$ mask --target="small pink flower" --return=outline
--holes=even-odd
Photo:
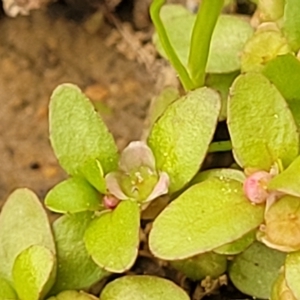
[[[103,199],[103,205],[108,209],[112,209],[116,208],[120,201],[119,199],[114,196],[110,194],[109,195],[105,195]]]
[[[245,180],[243,188],[245,194],[250,201],[254,203],[258,204],[266,202],[271,193],[267,190],[267,186],[269,182],[272,178],[273,176],[269,173],[265,171],[257,171],[251,175]]]

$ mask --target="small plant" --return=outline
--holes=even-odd
[[[46,195],[45,204],[49,210],[63,214],[51,225],[37,197],[27,189],[16,190],[9,198],[3,208],[0,217],[0,299],[47,300],[96,299],[93,295],[81,292],[112,273],[124,273],[132,267],[138,256],[141,237],[141,218],[153,222],[149,235],[149,250],[154,257],[165,260],[192,280],[199,281],[207,277],[216,278],[226,273],[240,291],[260,299],[300,299],[300,163],[299,148],[300,104],[300,63],[296,55],[300,48],[300,5],[297,0],[274,1],[258,1],[257,20],[260,24],[254,31],[248,21],[229,15],[219,15],[224,4],[222,0],[203,0],[197,16],[178,5],[164,5],[164,0],[154,0],[150,11],[156,30],[154,42],[159,52],[168,59],[177,72],[185,93],[170,89],[163,91],[151,108],[149,134],[145,141],[133,141],[119,155],[112,136],[90,102],[75,85],[65,84],[56,88],[51,97],[49,119],[51,144],[58,160],[70,177],[57,185]],[[168,299],[188,300],[189,296],[171,281],[153,276],[139,275],[126,275],[112,281],[105,286],[100,295],[101,300],[147,299],[160,300]],[[201,166],[209,152],[232,151],[235,162],[230,168],[201,170]],[[219,120],[227,123],[230,140],[213,141]]]

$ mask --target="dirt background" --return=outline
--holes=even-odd
[[[96,106],[101,108],[102,115],[107,125],[113,134],[120,149],[124,148],[130,140],[139,140],[150,99],[154,95],[155,75],[149,73],[144,64],[138,63],[133,54],[131,61],[118,51],[116,45],[108,46],[109,40],[113,40],[114,27],[106,22],[101,21],[102,15],[77,16],[63,6],[54,5],[49,8],[31,12],[29,16],[8,17],[2,12],[0,16],[0,173],[0,203],[4,201],[13,190],[20,187],[27,187],[36,192],[40,198],[44,198],[46,191],[67,176],[59,166],[53,153],[48,138],[48,108],[49,98],[53,90],[57,85],[67,82],[75,83],[93,99]],[[117,46],[122,43],[117,40]]]

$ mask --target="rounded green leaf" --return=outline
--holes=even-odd
[[[287,286],[290,288],[294,295],[296,299],[300,299],[300,251],[296,252],[295,252],[288,254],[286,259],[285,266],[285,275]]]
[[[240,75],[235,81],[231,90],[231,94],[228,105],[228,125],[233,147],[233,151],[236,161],[244,168],[254,168],[269,171],[273,163],[280,158],[286,168],[298,155],[299,143],[299,135],[292,115],[285,101],[274,85],[271,84],[266,77],[258,73],[249,73],[244,75]]]
[[[80,213],[64,215],[54,222],[53,227],[54,234],[57,250],[57,256],[58,266],[57,270],[56,281],[51,290],[51,294],[55,294],[64,290],[81,289],[87,288],[108,275],[108,273],[96,265],[92,260],[87,252],[83,239],[86,230],[93,218],[93,213],[87,212]]]
[[[36,195],[31,191],[27,189],[18,189],[11,194],[2,209],[0,216],[0,271],[1,277],[8,279],[10,281],[12,280],[11,275],[13,264],[17,256],[31,245],[40,245],[45,247],[55,254],[55,247],[49,222],[45,211]]]
[[[189,278],[195,281],[203,280],[207,275],[212,278],[217,278],[225,272],[227,267],[227,260],[226,256],[217,254],[213,252],[207,252],[193,257],[182,260],[174,261],[170,262],[171,266],[180,271]]]
[[[300,62],[293,54],[288,54],[279,56],[267,63],[263,71],[263,73],[277,88],[286,100],[291,111],[294,117],[296,123],[300,128]]]
[[[60,293],[56,296],[51,297],[46,300],[97,300],[98,298],[92,295],[86,293],[82,291],[79,292],[71,290],[69,291],[64,291]]]
[[[260,299],[270,299],[272,287],[284,263],[285,258],[285,254],[276,250],[271,249],[258,242],[255,242],[241,254],[236,257],[230,266],[229,273],[230,278],[235,286],[244,293]]]
[[[114,210],[110,211],[104,211],[98,218],[91,222],[86,231],[84,238],[85,244],[88,252],[96,263],[101,267],[110,272],[121,273],[128,269],[132,266],[136,259],[138,251],[139,241],[140,211],[137,203],[129,200],[122,200]]]
[[[228,73],[240,69],[240,55],[245,43],[248,39],[253,34],[253,30],[248,22],[235,16],[221,15],[219,18],[213,33],[210,48],[208,60],[206,68],[206,73]],[[171,43],[183,65],[187,66],[191,36],[196,16],[192,14],[181,5],[164,5],[161,10],[160,15]],[[154,34],[154,43],[162,56],[166,57],[159,40],[158,36]]]
[[[14,263],[13,270],[13,275],[14,285],[18,295],[20,299],[25,300],[38,300],[43,298],[47,293],[50,289],[53,284],[55,279],[56,269],[56,264],[55,257],[52,252],[43,246],[37,245],[33,245],[21,252],[17,257]]]
[[[213,250],[215,253],[227,255],[234,255],[238,254],[242,252],[250,246],[256,239],[256,230],[252,231],[251,231],[239,239],[235,241],[221,246]]]
[[[148,143],[154,154],[156,161],[156,166],[159,171],[164,171],[169,175],[170,181],[170,193],[174,192],[180,189],[191,180],[198,170],[205,157],[208,147],[212,139],[215,129],[220,109],[220,96],[214,91],[207,88],[200,88],[189,93],[185,96],[176,101],[169,106],[159,120],[154,125],[148,139]]]
[[[137,275],[135,276],[125,276],[117,279],[107,285],[104,289],[101,294],[101,300],[164,300],[168,299],[177,300],[189,300],[189,298],[185,291],[170,281],[162,278],[152,276],[142,275]]]
[[[288,40],[291,47],[295,52],[299,50],[300,48],[300,21],[299,17],[300,11],[300,4],[298,0],[285,0],[285,3],[283,19],[283,30]]]
[[[86,180],[79,178],[70,178],[57,184],[54,188],[50,190],[45,199],[45,204],[47,208],[55,212],[64,213],[73,213],[85,211],[97,211],[100,207],[101,196]]]
[[[273,190],[279,191],[293,196],[300,197],[300,156],[298,156],[289,166],[288,168],[278,175],[273,178],[269,183],[268,185],[268,189]]]
[[[0,279],[0,299],[3,300],[18,300],[18,299],[17,295],[15,291],[9,283],[5,279],[1,278]]]
[[[294,296],[291,290],[287,287],[284,273],[281,273],[277,278],[272,288],[271,297],[270,299],[273,300],[297,300]]]
[[[151,252],[157,257],[168,260],[174,260],[186,258],[215,249],[215,248],[238,239],[261,224],[263,220],[264,206],[260,205],[252,205],[244,195],[242,188],[242,183],[237,181],[228,179],[211,178],[203,182],[192,186],[171,203],[155,220],[149,238],[149,244]]]
[[[95,110],[92,104],[89,100],[80,90],[77,86],[70,84],[64,84],[57,87],[52,94],[49,109],[50,140],[55,153],[62,167],[71,175],[83,175],[92,171],[84,169],[89,167],[94,168],[93,161],[98,160],[102,165],[104,174],[116,169],[118,160],[117,148],[113,139],[106,126]]]
[[[204,171],[199,173],[192,179],[191,184],[194,184],[199,183],[206,180],[210,178],[230,179],[232,179],[238,181],[243,182],[246,178],[245,174],[242,171],[234,169],[226,168],[218,169],[212,169]]]

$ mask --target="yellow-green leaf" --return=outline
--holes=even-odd
[[[290,288],[296,299],[300,299],[300,251],[296,252],[295,252],[288,254],[286,259],[285,266],[285,274],[287,286]]]

